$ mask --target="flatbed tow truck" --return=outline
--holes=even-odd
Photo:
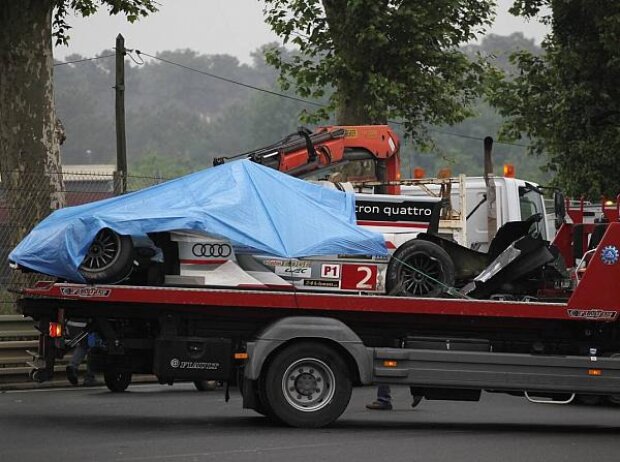
[[[68,318],[87,318],[93,347],[91,354],[92,367],[104,373],[108,387],[115,392],[125,390],[133,373],[155,373],[163,383],[171,383],[176,379],[237,381],[243,393],[243,405],[291,426],[318,427],[330,424],[340,416],[348,404],[352,387],[379,383],[409,385],[415,394],[430,399],[478,400],[481,390],[525,395],[531,399],[556,401],[566,395],[612,395],[620,393],[620,330],[618,324],[620,301],[614,288],[620,278],[617,249],[620,245],[620,223],[610,223],[571,297],[562,302],[519,301],[397,297],[357,294],[336,294],[196,288],[40,283],[24,290],[19,309],[36,320],[40,334],[38,366],[32,378],[43,381],[51,376],[55,360],[66,348],[58,327]]]
[[[377,384],[408,385],[414,395],[432,399],[477,401],[482,391],[509,393],[544,402],[568,402],[577,395],[620,398],[620,298],[615,290],[620,277],[620,228],[618,207],[606,210],[606,223],[584,223],[580,212],[568,210],[571,222],[563,222],[553,242],[569,267],[574,268],[572,286],[559,286],[552,281],[535,296],[518,297],[494,294],[486,299],[473,299],[463,291],[454,298],[428,298],[355,292],[337,293],[265,289],[128,285],[95,283],[41,282],[20,291],[19,310],[34,319],[41,336],[31,375],[34,381],[50,380],[56,362],[78,341],[88,337],[91,369],[103,373],[107,387],[114,392],[125,391],[134,373],[155,374],[163,385],[178,380],[216,380],[238,385],[243,395],[243,405],[283,424],[300,427],[322,427],[335,421],[347,407],[353,387]],[[86,320],[84,331],[72,339],[63,338],[64,326],[71,319]],[[319,166],[327,156],[327,150],[312,155]]]

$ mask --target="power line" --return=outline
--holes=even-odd
[[[448,131],[440,129],[434,128],[427,128],[427,130],[451,136],[467,139],[478,141],[484,141],[484,138],[458,133]],[[514,143],[505,142],[499,141],[494,141],[495,144],[498,144],[512,146],[526,148],[530,146]],[[388,120],[388,123],[399,125],[403,126],[406,123],[400,121]]]
[[[134,51],[138,56],[143,55],[158,61],[194,72],[235,85],[240,86],[257,91],[292,100],[317,107],[325,107],[325,105],[320,103],[262,88],[241,82],[182,64],[146,53],[139,50],[126,50],[129,51]],[[451,136],[479,141],[483,141],[484,138],[432,128],[427,130]],[[54,67],[98,60],[116,56],[114,54],[110,54],[91,58],[87,58],[59,63],[55,63]],[[494,143],[498,144],[517,147],[527,148],[530,146],[521,144],[497,141]],[[390,120],[389,123],[400,125],[404,125],[404,122]]]
[[[444,134],[451,136],[457,136],[462,138],[474,140],[483,142],[484,138],[477,137],[469,135],[461,134],[443,130],[430,128],[429,130]],[[497,141],[494,141],[494,144],[499,144],[517,147],[527,148],[530,146],[517,143],[513,143]]]
[[[134,50],[137,55],[143,55],[153,59],[188,70],[194,72],[219,80],[236,85],[276,96],[319,107],[324,107],[323,104],[288,95],[270,90],[247,84],[204,71],[182,64],[162,58],[154,56],[139,50]]]
[[[113,54],[109,54],[111,55],[105,55],[96,57],[80,59],[79,60],[69,61],[58,63],[54,63],[54,67],[60,66],[85,62],[98,60],[116,56]]]

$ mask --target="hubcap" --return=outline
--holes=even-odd
[[[335,389],[335,377],[333,372],[329,366],[322,361],[315,358],[304,358],[296,361],[287,368],[282,378],[282,388],[283,394],[287,402],[295,409],[306,412],[313,412],[319,410],[328,405],[334,395]]]
[[[119,258],[121,242],[119,235],[107,228],[98,232],[90,246],[81,266],[86,270],[97,271],[105,270],[114,264]]]
[[[434,280],[441,281],[442,272],[440,262],[424,253],[412,255],[402,266],[401,275],[402,286],[407,294],[424,296],[434,290],[437,284]]]

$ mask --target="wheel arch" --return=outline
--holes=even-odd
[[[343,322],[333,318],[313,317],[289,317],[277,321],[266,328],[256,337],[255,341],[248,343],[249,359],[245,366],[245,379],[258,380],[271,360],[277,353],[293,344],[309,341],[318,342],[331,347],[339,352],[349,367],[352,382],[356,385],[370,384],[372,381],[373,351],[366,347],[358,336]]]

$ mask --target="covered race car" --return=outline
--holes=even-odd
[[[159,285],[379,293],[430,297],[456,293],[455,288],[462,288],[461,296],[486,298],[498,293],[521,296],[536,294],[544,281],[561,279],[554,268],[551,275],[545,268],[557,258],[544,240],[528,237],[529,222],[508,223],[491,245],[492,251],[484,255],[435,235],[440,212],[440,199],[435,197],[410,197],[379,194],[358,194],[314,184],[291,177],[247,160],[226,164],[133,193],[89,204],[59,210],[43,221],[14,249],[9,258],[15,267],[57,277],[66,281],[105,284]]]
[[[413,262],[434,279],[451,284],[448,258],[439,247],[429,254],[429,243],[410,241],[417,233],[436,225],[439,215],[439,199],[380,195],[358,195],[357,203],[353,194],[299,180],[247,160],[222,165],[126,195],[57,211],[44,220],[10,253],[9,260],[17,267],[74,282],[257,288],[296,288],[304,290],[374,292],[384,293],[405,288],[403,278],[409,278],[408,289],[421,295],[437,294],[443,289],[432,281],[406,270],[401,259],[390,261],[387,246],[406,253],[405,260]],[[366,228],[357,225],[356,220],[364,223]]]

